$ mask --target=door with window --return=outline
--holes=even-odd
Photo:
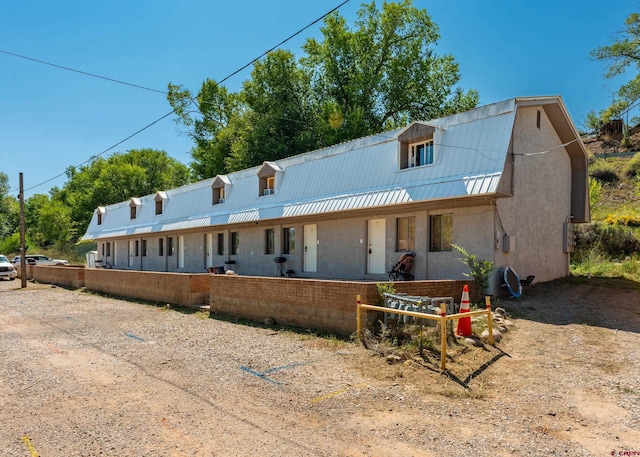
[[[178,268],[180,269],[184,269],[185,265],[185,247],[184,236],[179,236],[178,239]]]
[[[135,245],[135,241],[131,240],[133,241],[129,241],[128,258],[128,267],[131,268],[134,266],[134,261]]]
[[[368,253],[367,272],[370,274],[382,274],[386,273],[385,257],[385,219],[371,219],[368,223]]]
[[[304,225],[304,272],[317,272],[317,224]]]
[[[205,248],[206,252],[206,263],[205,268],[209,268],[213,266],[213,235],[212,233],[208,233],[207,235],[206,233],[206,244]]]

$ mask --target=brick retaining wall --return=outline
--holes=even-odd
[[[127,270],[103,269],[87,268],[85,272],[85,285],[87,289],[112,295],[190,307],[198,307],[209,303],[210,274],[192,274],[153,272],[146,272]]]
[[[243,276],[211,275],[210,312],[218,312],[258,320],[272,318],[278,323],[324,330],[344,334],[353,333],[356,329],[356,296],[361,295],[362,303],[377,304],[379,296],[376,282],[358,282]],[[414,281],[394,283],[396,291],[416,295],[436,297],[451,296],[459,303],[465,281]]]
[[[377,284],[373,282],[339,281],[292,278],[257,277],[253,276],[148,272],[68,266],[28,266],[36,281],[72,288],[85,287],[90,290],[118,296],[196,308],[209,303],[212,311],[260,321],[267,318],[272,318],[279,323],[346,334],[354,333],[356,326],[356,296],[361,295],[362,303],[377,304],[379,299]],[[459,304],[464,283],[469,283],[472,302],[476,296],[474,283],[450,280],[446,281],[415,281],[394,283],[396,292],[429,297],[452,297]],[[369,313],[369,319],[375,319],[374,313]]]
[[[33,279],[41,283],[54,284],[64,287],[76,289],[81,288],[85,286],[85,266],[33,266],[27,265],[28,279]]]

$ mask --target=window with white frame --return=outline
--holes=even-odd
[[[295,227],[284,227],[283,230],[283,248],[282,250],[283,254],[295,254]]]
[[[409,152],[409,160],[408,167],[416,167],[420,166],[433,164],[434,158],[434,143],[432,139],[421,142],[410,144],[408,152]]]

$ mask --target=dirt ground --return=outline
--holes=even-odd
[[[0,283],[0,457],[9,456],[295,456],[457,456],[640,455],[640,291],[637,284],[620,280],[616,288],[602,287],[596,278],[579,285],[563,281],[527,287],[521,300],[500,300],[514,326],[496,347],[452,349],[447,373],[440,373],[436,356],[418,357],[417,353],[398,363],[388,364],[385,358],[355,342],[318,337],[308,331],[259,326],[200,313],[143,304],[32,283],[23,291],[18,281]]]

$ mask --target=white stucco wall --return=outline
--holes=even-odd
[[[570,160],[564,148],[557,148],[561,142],[543,110],[535,107],[518,109],[513,139],[514,167],[513,182],[514,198],[497,199],[497,207],[503,227],[496,227],[502,236],[506,234],[515,238],[514,248],[509,252],[503,252],[502,247],[496,251],[496,267],[512,266],[522,279],[534,274],[536,282],[550,280],[568,275],[568,256],[563,251],[563,224],[571,212],[571,171]],[[540,110],[540,128],[537,127],[537,114]]]

